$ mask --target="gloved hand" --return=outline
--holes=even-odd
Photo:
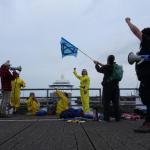
[[[95,60],[94,61],[93,60],[94,64],[99,64],[99,62]]]

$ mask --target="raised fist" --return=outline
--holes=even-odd
[[[132,20],[128,17],[126,17],[125,20],[127,23],[131,21]]]

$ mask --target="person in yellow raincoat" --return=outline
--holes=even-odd
[[[40,105],[36,98],[35,97],[35,93],[31,92],[29,97],[26,102],[28,113],[28,114],[35,115],[40,109]]]
[[[82,70],[82,75],[78,75],[76,69],[77,68],[74,68],[74,72],[73,72],[76,77],[80,80],[80,93],[82,105],[84,113],[88,113],[90,111],[89,104],[89,93],[90,79],[88,76],[87,70],[85,69]]]
[[[56,113],[57,117],[61,117],[60,116],[61,113],[69,108],[68,94],[65,92],[59,91],[61,90],[56,89],[55,95],[59,97],[59,99],[57,103],[56,109]]]
[[[15,71],[13,72],[14,80],[12,80],[11,84],[12,88],[11,95],[11,99],[10,103],[14,110],[14,112],[16,112],[20,106],[20,98],[21,90],[20,92],[21,88],[25,87],[25,82],[20,78],[18,73]]]

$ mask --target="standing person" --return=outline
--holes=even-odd
[[[11,96],[11,106],[13,107],[14,111],[15,114],[16,112],[20,106],[20,96],[21,92],[20,91],[22,87],[25,87],[25,83],[19,76],[19,72],[18,74],[15,70],[13,73],[14,79],[11,83],[12,87]]]
[[[10,61],[9,60],[5,62],[7,63],[2,64],[0,70],[1,83],[2,93],[2,97],[1,108],[0,112],[1,110],[1,117],[7,117],[7,110],[10,105],[11,88],[11,81],[13,80],[13,76],[9,70],[10,66]]]
[[[36,115],[36,114],[40,109],[40,105],[35,96],[35,93],[31,92],[29,97],[26,102],[28,113],[30,115]]]
[[[135,128],[135,132],[150,132],[150,61],[143,61],[143,62],[139,64],[137,62],[135,68],[138,79],[140,81],[139,92],[139,96],[140,96],[142,101],[145,106],[146,104],[147,112],[144,123],[143,124],[140,128],[136,129]],[[125,20],[132,32],[140,41],[140,52],[139,50],[138,55],[149,55],[150,57],[150,28],[144,28],[141,32],[139,28],[132,23],[131,24],[131,19],[127,17]]]
[[[122,77],[118,80],[119,79],[115,79],[112,75],[113,75],[114,68],[117,64],[115,62],[115,56],[113,55],[109,55],[107,59],[107,64],[105,65],[97,61],[94,61],[96,70],[104,75],[102,83],[103,88],[102,99],[104,110],[104,118],[102,118],[106,121],[110,121],[110,102],[112,101],[113,106],[114,110],[115,116],[116,121],[120,121],[120,116],[119,99],[120,94],[119,87],[119,81]]]
[[[83,111],[85,114],[89,112],[90,111],[89,104],[89,93],[90,79],[88,75],[88,73],[86,69],[83,69],[81,74],[82,74],[81,76],[77,74],[76,68],[74,68],[74,72],[73,72],[76,77],[80,80],[80,93],[81,99],[83,110]]]

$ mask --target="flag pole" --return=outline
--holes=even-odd
[[[79,48],[78,50],[86,56],[93,61],[95,60],[81,50]]]

